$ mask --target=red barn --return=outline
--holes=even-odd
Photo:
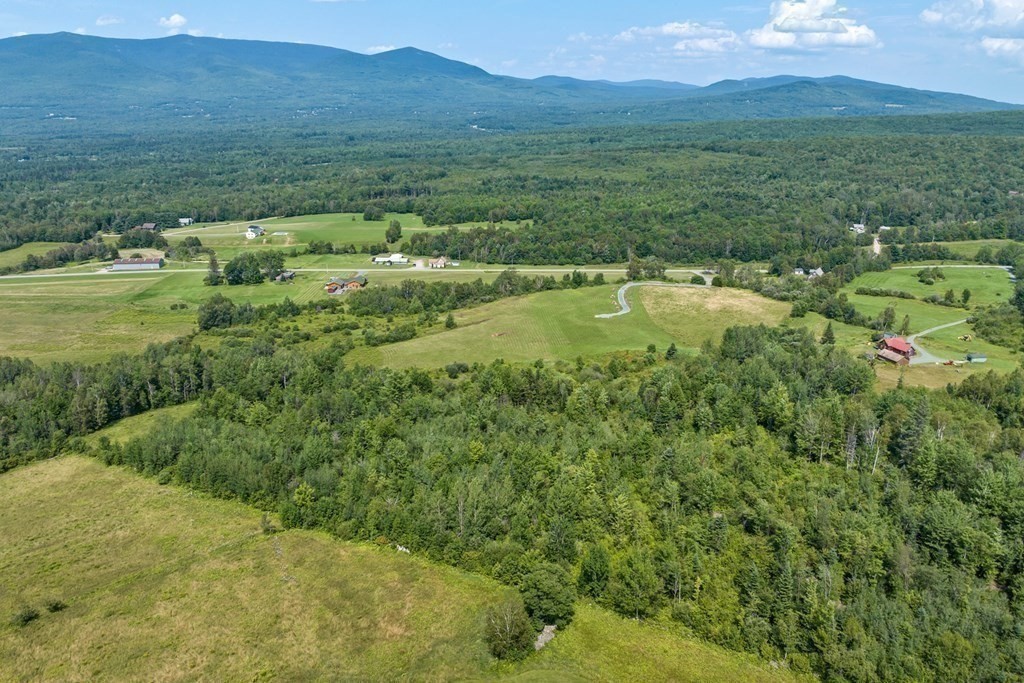
[[[878,345],[878,357],[884,360],[900,365],[908,365],[911,359],[916,353],[912,345],[904,339],[900,337],[884,338]]]

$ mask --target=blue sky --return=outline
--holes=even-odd
[[[631,3],[596,0],[446,0],[440,3],[423,0],[186,0],[155,2],[142,0],[5,0],[0,5],[0,36],[68,31],[123,38],[149,38],[184,32],[207,36],[314,43],[369,53],[410,45],[481,66],[491,72],[526,77],[554,74],[617,80],[656,78],[702,84],[722,79],[785,73],[816,76],[840,74],[922,88],[960,92],[1007,101],[1024,102],[1024,0],[926,0],[915,2],[868,0],[737,0],[735,4],[684,1],[644,0]]]

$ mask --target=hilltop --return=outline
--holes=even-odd
[[[822,116],[918,114],[1004,110],[1018,106],[956,94],[923,91],[838,76],[819,78],[792,76],[717,82],[706,87],[652,80],[616,83],[551,76],[530,80],[492,74],[474,66],[411,47],[369,55],[324,46],[183,36],[144,40],[124,40],[61,33],[0,39],[0,71],[4,84],[0,97],[0,120],[38,130],[68,134],[127,126],[204,127],[220,124],[315,121],[319,126],[331,122],[353,128],[386,126],[389,122],[420,126],[501,130],[571,125]]]

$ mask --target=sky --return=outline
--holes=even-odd
[[[657,0],[444,0],[181,0],[1,0],[0,5],[0,37],[66,31],[118,38],[153,38],[180,33],[215,37],[313,43],[370,54],[409,45],[479,66],[493,73],[530,78],[550,74],[619,81],[652,78],[704,85],[723,79],[789,74],[811,76],[844,75],[912,87],[963,93],[1024,104],[1024,0],[852,0],[845,4],[835,0],[738,0],[734,3]]]

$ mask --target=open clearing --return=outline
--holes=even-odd
[[[776,324],[785,319],[791,307],[742,290],[725,289],[638,287],[627,292],[634,309],[628,315],[598,320],[595,315],[616,311],[616,285],[539,293],[455,312],[457,329],[441,331],[405,342],[373,348],[359,348],[350,355],[353,361],[397,367],[439,367],[455,361],[488,362],[497,358],[513,361],[572,359],[623,350],[642,350],[653,343],[661,353],[674,341],[682,351],[697,349],[705,340],[717,340],[728,326],[761,323]]]
[[[175,487],[162,487],[133,473],[75,455],[19,468],[0,476],[0,495],[6,510],[0,520],[0,670],[5,680],[433,680],[513,678],[520,681],[613,680],[690,681],[793,681],[789,672],[767,669],[751,658],[711,647],[623,619],[591,606],[581,604],[576,621],[542,652],[517,666],[497,665],[488,654],[482,636],[484,610],[509,591],[495,582],[384,549],[341,542],[318,532],[288,531],[268,536],[260,532],[260,513],[241,504],[210,499]],[[8,618],[25,605],[41,610],[39,619],[17,628]],[[68,608],[52,614],[43,608],[47,600],[62,600]]]
[[[10,267],[20,264],[30,255],[41,255],[65,245],[68,243],[56,242],[30,242],[22,245],[14,249],[4,251],[0,251],[0,268]]]

